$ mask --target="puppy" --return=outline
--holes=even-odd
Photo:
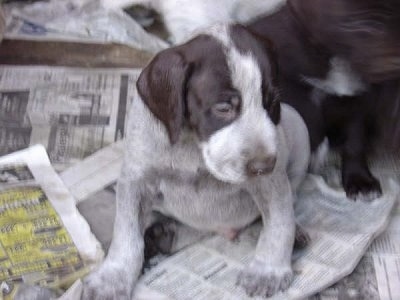
[[[368,167],[367,156],[380,125],[377,120],[380,113],[379,102],[383,100],[381,95],[385,94],[387,80],[400,78],[400,3],[395,0],[384,1],[374,0],[288,0],[287,5],[275,13],[248,24],[247,28],[255,33],[272,40],[278,54],[282,86],[283,99],[296,108],[306,122],[311,140],[311,147],[313,152],[327,135],[331,145],[339,149],[342,159],[342,182],[348,197],[354,199],[362,198],[370,200],[382,194],[381,187],[379,182],[371,173]],[[392,95],[391,105],[387,100],[385,106],[395,108],[397,99]]]
[[[160,52],[143,71],[137,83],[138,92],[131,107],[126,140],[126,157],[117,190],[117,207],[113,240],[107,257],[99,269],[85,279],[83,299],[129,299],[143,264],[144,230],[151,224],[151,210],[160,212],[194,228],[204,231],[222,233],[239,231],[261,215],[263,225],[253,259],[238,276],[238,283],[250,295],[270,296],[288,288],[292,280],[291,256],[295,237],[295,222],[293,208],[296,190],[305,175],[309,161],[309,138],[304,122],[294,109],[280,102],[279,85],[276,62],[268,40],[258,38],[239,25],[220,25],[212,28],[184,44]]]
[[[159,13],[167,30],[170,35],[169,40],[174,44],[181,43],[198,31],[217,23],[224,23],[235,22],[244,23],[262,15],[272,13],[285,3],[285,0],[269,0],[265,1],[255,0],[102,0],[103,6],[114,8],[122,8],[138,4],[143,5],[152,9]]]

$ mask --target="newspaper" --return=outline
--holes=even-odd
[[[59,171],[79,161],[93,153],[121,139],[124,134],[125,120],[129,104],[132,99],[136,81],[140,71],[139,69],[90,69],[50,67],[1,66],[0,71],[0,156],[36,144],[42,144],[46,146],[52,165]]]
[[[330,288],[317,295],[315,299],[327,300],[340,299],[369,299],[373,300],[400,299],[400,275],[399,271],[400,253],[400,202],[392,213],[392,218],[385,232],[376,239],[368,249],[359,264],[351,275],[345,278]],[[371,162],[373,174],[379,174],[379,179],[394,178],[400,183],[400,156],[389,156],[384,153],[378,153]],[[339,181],[338,172],[329,172],[329,180],[332,186],[339,186]],[[327,165],[333,166],[337,161],[337,158],[332,156]],[[326,180],[328,180],[327,174],[325,174]]]
[[[20,284],[32,286],[36,284],[54,289],[67,286],[90,271],[90,267],[99,262],[104,255],[99,243],[91,232],[87,222],[79,215],[73,200],[65,186],[52,168],[44,147],[37,145],[29,148],[0,158],[0,287],[0,299],[14,299]]]
[[[145,31],[138,23],[122,10],[105,9],[98,0],[51,0],[22,5],[18,3],[13,3],[4,5],[6,20],[6,29],[5,38],[44,40],[59,40],[76,41],[88,43],[109,43],[113,42],[125,44],[139,49],[148,51],[152,53],[156,53],[169,46],[166,42],[156,36]]]

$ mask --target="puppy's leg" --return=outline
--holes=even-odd
[[[300,225],[296,224],[295,238],[294,247],[296,249],[301,249],[306,248],[310,241],[310,237],[308,234]]]
[[[342,153],[342,183],[348,197],[354,200],[360,199],[371,200],[381,195],[382,193],[381,187],[379,182],[371,173],[369,169],[366,157],[367,148],[368,148],[366,127],[363,120],[357,119],[350,123],[349,123],[346,129],[346,138]]]
[[[145,219],[149,213],[151,207],[145,207],[149,204],[143,201],[143,193],[140,182],[134,182],[123,177],[122,176],[117,185],[117,204],[113,238],[107,257],[99,269],[90,274],[84,281],[84,290],[82,295],[82,299],[89,300],[97,300],[101,299],[108,300],[126,300],[131,299],[131,294],[135,283],[140,273],[142,267],[144,252],[144,247],[143,232],[146,221]]]
[[[289,181],[286,174],[275,174],[270,178],[270,182],[261,187],[256,196],[256,201],[261,213],[263,223],[263,227],[256,247],[255,256],[247,267],[239,274],[238,283],[245,288],[246,292],[250,295],[270,296],[289,287],[293,277],[291,265],[291,259],[295,236],[295,223],[293,207],[293,198]]]
[[[145,248],[144,251],[145,265],[147,261],[158,254],[170,254],[175,236],[175,227],[174,220],[167,217],[162,216],[155,212],[156,216],[156,221],[152,222],[150,226],[146,228],[144,235]]]
[[[165,254],[171,254],[176,252],[199,241],[207,236],[211,236],[211,232],[203,232],[188,226],[168,217],[163,216],[163,218],[157,220],[157,222],[147,228],[145,235],[145,254],[146,258],[150,258],[155,255],[160,253]]]

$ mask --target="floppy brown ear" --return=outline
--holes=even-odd
[[[137,82],[137,89],[142,99],[151,111],[165,126],[167,130],[171,144],[177,143],[183,123],[184,113],[185,87],[189,72],[189,66],[185,61],[183,55],[174,48],[172,48],[159,53],[142,72]]]

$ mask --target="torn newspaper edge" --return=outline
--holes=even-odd
[[[131,101],[140,69],[89,69],[58,67],[4,66],[0,67],[0,156],[37,144],[45,145],[53,166],[58,172],[80,161],[91,154],[121,139],[124,135],[126,115]]]
[[[0,158],[0,276],[2,297],[6,299],[13,299],[20,283],[31,285],[38,284],[42,286],[55,289],[66,287],[89,272],[91,267],[103,259],[104,254],[99,243],[91,232],[88,224],[77,211],[74,200],[63,183],[52,168],[44,146],[36,145],[26,149]]]
[[[296,207],[297,222],[310,234],[311,242],[304,250],[294,252],[293,259],[293,266],[295,273],[294,281],[288,290],[269,299],[273,300],[303,299],[316,293],[326,288],[352,272],[370,244],[386,227],[392,210],[398,198],[400,187],[393,179],[383,181],[384,196],[370,203],[349,201],[345,196],[344,192],[339,192],[326,185],[324,179],[310,174],[300,194]],[[152,269],[141,278],[134,299],[169,299],[205,299],[209,300],[232,299],[263,299],[259,297],[248,298],[243,290],[235,284],[237,275],[253,255],[260,228],[259,223],[258,226],[252,226],[239,235],[239,241],[233,242],[229,241],[219,236],[212,237],[185,249],[168,258]]]

